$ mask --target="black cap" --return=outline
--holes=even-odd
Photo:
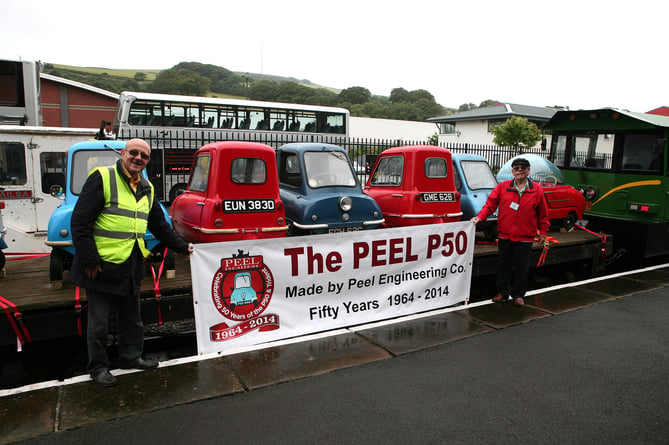
[[[515,159],[514,159],[511,165],[512,167],[518,165],[523,165],[527,167],[530,167],[530,164],[528,160],[524,158],[517,158]]]

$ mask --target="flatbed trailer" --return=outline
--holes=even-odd
[[[44,257],[7,262],[5,277],[0,279],[0,295],[15,304],[33,342],[80,335],[84,335],[86,318],[86,292],[81,288],[77,299],[77,288],[65,275],[62,289],[54,289],[49,280],[49,257]],[[142,283],[141,295],[142,303],[142,314],[145,325],[185,320],[194,318],[190,263],[186,256],[175,255],[176,275],[172,278],[161,277],[156,288],[150,270]],[[552,242],[545,255],[544,266],[558,268],[576,264],[588,269],[591,276],[600,275],[604,270],[605,260],[604,253],[610,253],[611,240],[580,230],[564,233],[549,233],[557,242]],[[475,248],[472,276],[473,283],[472,288],[476,287],[477,279],[494,275],[497,262],[497,245],[483,242],[483,237],[480,233]],[[17,337],[6,315],[0,312],[0,346],[16,345]],[[531,267],[536,267],[544,247],[534,244]],[[158,265],[154,265],[154,270],[158,272]]]

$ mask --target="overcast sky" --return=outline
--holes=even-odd
[[[393,88],[429,90],[440,104],[452,108],[489,99],[534,106],[562,105],[575,109],[614,107],[643,112],[669,104],[669,66],[667,28],[669,1],[569,0],[546,2],[539,0],[413,0],[409,1],[343,0],[320,1],[308,0],[131,0],[0,0],[0,57],[73,65],[144,70],[169,68],[185,60],[221,66],[230,70],[294,77],[332,88],[365,87],[375,94],[388,96]]]

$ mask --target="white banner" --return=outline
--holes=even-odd
[[[468,300],[475,239],[475,225],[467,221],[462,222],[301,237],[201,244],[196,245],[191,258],[192,280],[198,348],[200,354],[221,352],[242,346],[248,346],[446,307]]]

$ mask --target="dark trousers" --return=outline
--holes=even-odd
[[[499,254],[496,280],[496,284],[498,293],[506,297],[510,295],[513,298],[523,298],[527,290],[528,278],[532,248],[532,242],[515,242],[500,238],[498,242],[498,248]]]
[[[87,289],[88,310],[87,341],[89,360],[87,369],[92,374],[104,369],[109,369],[109,359],[107,353],[107,346],[109,326],[109,319],[113,309],[116,309],[118,334],[118,352],[120,363],[129,363],[141,357],[143,352],[144,329],[141,317],[139,295],[130,292],[125,297]]]

